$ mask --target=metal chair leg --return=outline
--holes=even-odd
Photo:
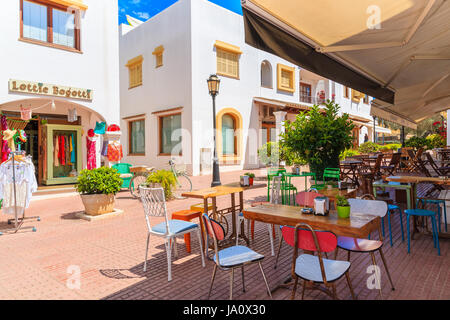
[[[243,292],[246,292],[245,287],[244,271],[244,266],[242,266],[241,269],[242,278]]]
[[[267,224],[268,229],[269,233],[271,249],[271,256],[275,256],[274,247],[273,231],[272,226],[271,224]]]
[[[147,266],[147,262],[148,252],[149,244],[150,234],[149,232],[147,236],[146,249],[145,259],[143,271],[146,272]]]
[[[411,238],[410,231],[410,215],[407,215],[407,238],[408,246],[407,244],[408,250],[408,255],[410,252],[410,236]]]
[[[339,247],[336,247],[335,252],[334,260],[337,260],[338,250],[339,252]]]
[[[304,296],[306,288],[306,280],[303,280],[302,296],[302,300],[304,300]]]
[[[357,298],[354,292],[351,282],[348,270],[345,274],[347,282],[348,285],[352,296],[353,300],[357,300]]]
[[[283,239],[284,238],[280,237],[278,250],[277,252],[275,264],[274,269],[278,268],[277,267],[277,264],[278,262],[281,249],[282,245]]]
[[[230,280],[230,300],[232,300],[233,290],[234,274],[234,268],[231,269]]]
[[[291,295],[291,300],[294,300],[297,287],[298,283],[298,278],[296,275],[295,279]]]
[[[197,232],[200,248],[200,252],[202,264],[202,267],[205,267],[205,261],[203,251],[203,247],[201,233],[201,229],[199,226],[199,230],[198,228]]]
[[[383,253],[381,248],[380,247],[379,252],[381,257],[385,268],[388,276],[388,278],[391,284],[392,289],[394,292],[395,288],[393,282],[390,275],[386,261]]]
[[[402,237],[402,242],[404,242],[404,232],[403,223],[402,212],[400,208],[399,210],[399,216],[401,229]]]
[[[388,225],[390,240],[390,244],[392,248],[393,245],[392,237],[391,222],[391,211],[388,211],[387,216],[388,214]],[[383,236],[384,238],[384,235]]]
[[[171,267],[171,259],[172,249],[171,240],[169,237],[166,242],[166,250],[168,266],[168,281],[170,281],[172,280]]]
[[[272,297],[270,289],[265,275],[262,267],[261,262],[258,262],[263,278],[266,286],[269,297],[272,299]]]
[[[211,280],[210,287],[208,295],[208,298],[207,299],[209,300],[213,285],[214,282],[217,269],[217,265],[215,263],[214,268]]]
[[[383,298],[381,286],[381,278],[380,280],[377,276],[376,281],[378,282],[380,297],[382,301]],[[373,265],[374,267],[378,267],[376,263],[376,261],[375,256],[373,252],[370,252],[371,257],[372,259]],[[375,273],[376,275],[378,274],[376,273]]]
[[[337,296],[335,283],[333,283],[332,286],[332,291],[334,300],[338,300],[338,297]]]

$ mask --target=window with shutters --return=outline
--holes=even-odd
[[[155,57],[156,64],[155,67],[156,68],[163,66],[163,57],[164,47],[162,46],[158,46],[160,47],[155,48],[154,52],[152,53]]]
[[[349,87],[345,86],[344,87],[344,97],[348,99],[350,96],[349,90],[350,91]]]
[[[239,78],[239,54],[226,51],[225,50],[217,49],[217,74],[219,75],[236,78]]]
[[[290,67],[280,64],[278,64],[278,82],[278,90],[293,93],[295,92],[295,85],[294,87],[295,79],[295,67]]]
[[[129,70],[129,89],[134,88],[138,86],[141,86],[143,82],[142,79],[143,78],[142,73],[142,69],[143,59],[142,55],[128,61],[128,62],[126,66]]]

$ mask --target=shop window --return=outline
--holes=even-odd
[[[126,67],[128,67],[129,71],[129,89],[137,87],[142,85],[142,70],[143,58],[141,54],[140,56],[139,56],[128,61]]]
[[[241,154],[241,143],[242,117],[240,113],[236,110],[232,108],[223,109],[217,114],[216,119],[218,131],[217,136],[218,151],[219,157],[222,162],[235,162],[240,160]]]
[[[160,155],[169,155],[182,154],[182,150],[181,146],[182,138],[181,130],[182,126],[181,121],[181,113],[175,114],[164,116],[159,116],[159,124],[160,134],[159,138],[160,151]]]
[[[266,60],[262,62],[261,67],[261,86],[263,87],[272,89],[273,88],[272,79],[272,67],[269,61]]]
[[[141,119],[139,120],[129,121],[129,155],[145,155],[145,119]]]
[[[163,57],[164,47],[162,46],[160,46],[156,48],[152,54],[155,56],[155,67],[157,68],[163,66]]]
[[[37,44],[41,44],[62,49],[80,51],[80,11],[72,6],[68,7],[57,4],[52,4],[28,0],[21,0],[21,40]],[[83,5],[81,9],[86,9],[87,7]],[[77,2],[78,7],[81,5]]]
[[[294,67],[290,67],[280,64],[278,64],[278,82],[278,90],[293,93],[295,92],[295,86],[294,88],[295,78],[295,69]]]
[[[239,79],[239,59],[242,52],[239,47],[225,43],[220,41],[216,41],[215,45],[217,56],[217,74],[220,75],[234,78]]]

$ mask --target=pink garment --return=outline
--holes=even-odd
[[[96,141],[92,141],[88,138],[90,137],[86,137],[87,145],[87,169],[90,170],[95,169],[96,167]]]
[[[11,151],[9,147],[8,148],[8,143],[7,141],[2,139],[1,141],[2,141],[1,155],[2,155],[1,159],[1,163],[5,162],[8,159],[10,151]]]

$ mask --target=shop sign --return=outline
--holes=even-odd
[[[92,100],[93,96],[93,91],[89,89],[83,89],[72,87],[63,86],[30,81],[16,80],[11,79],[9,82],[9,88],[10,92],[14,92],[32,94],[50,96],[69,98],[75,99],[88,100]]]

